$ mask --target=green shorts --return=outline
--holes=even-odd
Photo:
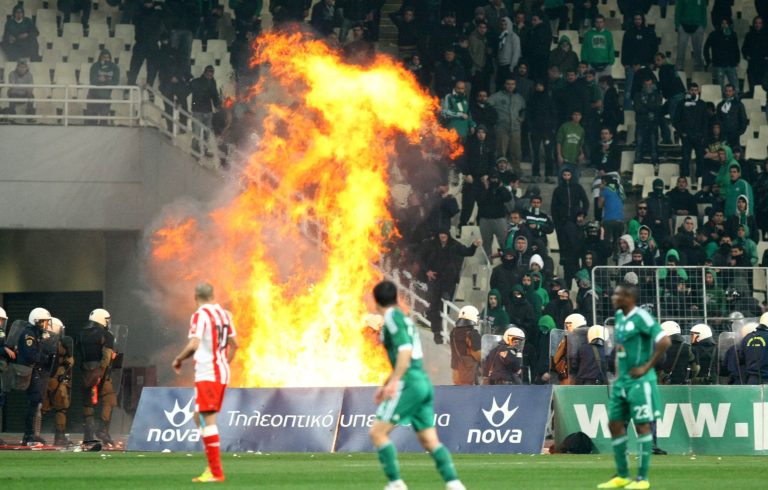
[[[416,432],[434,427],[434,392],[431,382],[427,379],[409,379],[403,378],[394,397],[381,403],[376,410],[376,419],[396,425],[404,425],[411,424]]]
[[[624,384],[616,384],[612,388],[608,406],[609,421],[630,421],[630,419],[636,423],[648,423],[652,422],[661,416],[661,405],[657,386],[655,381],[643,380],[639,380]]]

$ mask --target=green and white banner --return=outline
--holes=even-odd
[[[658,446],[671,453],[684,454],[740,455],[768,454],[768,389],[761,386],[661,386],[662,416],[657,422]],[[611,451],[607,401],[608,393],[606,386],[556,386],[554,393],[554,426],[556,443],[560,443],[568,434],[581,431],[588,435],[602,454]],[[630,427],[630,451],[634,446],[634,429]]]

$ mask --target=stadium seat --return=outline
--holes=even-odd
[[[115,26],[115,37],[122,39],[128,44],[133,44],[135,37],[134,25],[129,24],[119,24]]]
[[[740,99],[745,108],[745,112],[748,114],[757,112],[761,112],[761,105],[760,101],[754,98],[747,99]]]
[[[58,62],[62,60],[62,53],[59,49],[53,48],[46,48],[40,48],[40,54],[43,60],[50,63],[54,63]]]
[[[73,44],[76,44],[83,36],[83,29],[82,25],[78,22],[70,22],[62,24],[62,35],[61,37],[67,40]]]
[[[78,80],[80,85],[88,85],[90,82],[90,69],[93,63],[87,62],[81,62],[79,69],[79,76]]]
[[[103,45],[108,38],[109,40],[109,30],[108,26],[105,21],[99,22],[94,22],[92,18],[89,28],[89,37],[95,40],[98,45]]]
[[[227,56],[227,46],[225,40],[216,39],[212,39],[207,42],[206,52],[212,53],[216,60],[221,60]]]
[[[77,85],[77,79],[75,71],[75,65],[73,64],[62,62],[55,63],[53,82],[58,85]]]
[[[622,151],[621,160],[620,173],[631,173],[633,170],[634,161],[635,157],[635,151],[631,150]]]
[[[667,182],[675,178],[680,175],[679,164],[675,163],[663,163],[659,165],[658,176],[660,178],[664,181]]]
[[[761,139],[756,139],[752,138],[747,141],[746,151],[745,158],[748,160],[755,160],[762,161],[768,158],[768,151],[767,149],[768,141]]]
[[[197,55],[197,57],[193,59],[193,65],[191,68],[192,74],[195,78],[201,75],[205,66],[211,65],[215,65],[215,61],[214,56],[210,53],[202,53]]]
[[[37,26],[41,22],[47,22],[55,24],[57,23],[57,14],[56,10],[44,9],[38,9],[35,13],[35,22]]]
[[[91,57],[95,56],[95,53],[100,53],[99,43],[97,39],[92,37],[84,37],[79,39],[77,43],[77,50],[85,54],[86,57]]]
[[[673,231],[676,233],[678,229],[682,226],[687,216],[675,216],[675,220],[674,227]]]
[[[657,178],[655,177],[645,177],[643,183],[641,194],[641,198],[645,198],[646,197],[653,192],[653,181]]]
[[[698,84],[702,89],[704,85],[711,85],[713,81],[712,73],[708,72],[700,72],[696,71],[698,72],[693,72],[691,77],[691,81]],[[719,85],[718,88],[719,91]]]
[[[103,43],[105,48],[110,51],[114,59],[121,59],[124,57],[130,59],[131,53],[125,50],[126,44],[122,39],[116,37],[114,38],[109,38],[105,39]]]
[[[36,25],[39,32],[39,44],[42,45],[44,41],[46,42],[50,42],[58,37],[58,30],[57,26],[55,22],[45,21],[38,21]]]
[[[617,61],[612,65],[611,70],[611,75],[614,80],[626,80],[626,73],[624,68],[621,63]]]
[[[646,178],[651,178],[652,181],[655,177],[654,172],[654,165],[645,163],[638,163],[633,165],[632,172],[632,186],[639,186],[644,185]]]
[[[722,94],[720,86],[712,84],[701,85],[701,99],[706,102],[712,102],[716,104],[720,102],[722,98]]]
[[[768,125],[760,125],[759,128],[759,135],[758,139],[764,141],[768,141]]]
[[[559,251],[560,249],[559,244],[556,233],[550,233],[548,234],[547,235],[547,246],[550,253],[554,251]]]
[[[763,89],[761,85],[757,85],[759,86],[754,87],[754,91],[753,98],[759,100],[761,105],[764,106],[766,105],[766,93],[764,89]]]

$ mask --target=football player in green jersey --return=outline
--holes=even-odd
[[[671,342],[655,318],[647,311],[636,306],[638,294],[637,286],[624,284],[616,287],[612,296],[612,302],[617,311],[615,317],[615,346],[617,369],[617,378],[611,388],[608,408],[612,443],[617,470],[617,476],[597,487],[603,489],[618,488],[641,490],[650,488],[648,476],[652,444],[651,422],[660,416],[660,404],[654,367],[664,354]],[[634,481],[629,478],[626,423],[634,420],[638,441],[638,476]]]
[[[370,430],[370,436],[388,481],[385,490],[408,490],[401,478],[396,448],[389,438],[389,433],[399,424],[412,424],[420,443],[432,456],[440,474],[446,483],[446,490],[466,490],[459,480],[449,450],[440,443],[434,424],[433,387],[423,367],[423,355],[419,335],[414,324],[397,306],[397,288],[392,282],[384,281],[374,287],[373,293],[377,308],[384,317],[384,324],[381,330],[381,339],[393,369],[383,386],[377,389],[374,400],[377,405],[376,420]]]

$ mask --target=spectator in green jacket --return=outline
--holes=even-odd
[[[556,135],[557,149],[557,161],[560,166],[569,165],[575,169],[578,166],[579,162],[584,160],[584,153],[585,131],[581,124],[582,114],[578,111],[574,111],[571,116],[571,121],[566,122],[560,126]]]
[[[445,122],[446,128],[456,130],[462,141],[466,141],[467,135],[474,132],[475,124],[469,112],[469,103],[466,94],[466,86],[464,81],[459,80],[455,84],[453,91],[444,97],[441,108],[441,114]]]
[[[503,304],[500,293],[497,289],[491,289],[488,294],[488,296],[486,308],[482,316],[487,319],[493,332],[503,332],[511,322]]]
[[[613,38],[611,32],[605,29],[605,18],[602,14],[595,17],[595,24],[593,28],[586,32],[582,46],[581,60],[589,63],[591,67],[595,70],[597,78],[607,75],[611,75],[611,68],[615,60],[615,50]]]
[[[750,184],[741,178],[741,167],[738,162],[732,161],[729,165],[730,184],[726,192],[724,213],[726,217],[735,216],[737,209],[737,201],[740,196],[746,196],[747,201],[749,208],[749,214],[754,216],[754,196]]]
[[[694,56],[694,71],[703,71],[704,67],[702,56],[702,49],[704,34],[707,26],[708,8],[708,0],[677,0],[675,10],[675,28],[678,34],[676,68],[679,72],[685,70],[685,58],[688,47],[689,40],[692,41]]]

